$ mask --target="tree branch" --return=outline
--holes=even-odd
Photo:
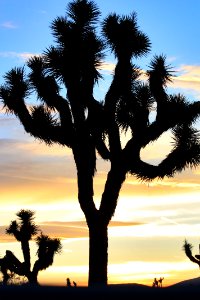
[[[192,254],[192,248],[193,246],[185,240],[185,242],[183,246],[183,249],[187,257],[193,262],[198,264],[200,268],[200,260],[196,259]]]
[[[200,162],[200,144],[195,142],[190,145],[185,145],[185,148],[181,145],[177,145],[159,165],[155,166],[142,161],[139,157],[139,155],[137,159],[133,154],[134,159],[131,158],[131,153],[128,157],[128,154],[124,155],[127,167],[129,166],[128,171],[132,174],[136,175],[140,179],[147,181],[155,179],[157,177],[162,179],[166,176],[167,177],[172,177],[176,172],[180,172],[187,167],[196,167]]]
[[[50,145],[53,141],[64,145],[70,146],[72,142],[72,132],[67,132],[66,128],[62,128],[59,124],[52,123],[52,122],[47,123],[47,119],[51,120],[49,117],[44,119],[45,127],[41,126],[41,122],[37,123],[39,114],[37,113],[40,112],[40,116],[44,117],[47,116],[47,110],[41,108],[41,106],[37,108],[36,107],[32,109],[32,115],[29,111],[24,101],[29,92],[30,87],[28,83],[24,78],[24,71],[21,67],[21,69],[13,69],[5,75],[6,81],[5,86],[0,86],[0,97],[4,103],[4,107],[10,112],[15,114],[17,116],[24,127],[25,131],[35,137],[43,140]],[[62,110],[62,117],[61,115],[62,122],[65,122],[63,115],[63,108]],[[65,106],[65,110],[69,113],[66,109],[67,103]],[[42,120],[39,118],[40,122]],[[63,101],[62,106],[63,107]]]
[[[99,210],[100,216],[102,217],[102,221],[108,226],[109,222],[113,216],[116,208],[119,194],[121,188],[126,176],[126,173],[123,164],[119,164],[112,167],[111,165],[111,169],[108,174],[103,194],[102,195],[101,202]]]
[[[126,95],[130,93],[132,84],[131,85],[132,77],[132,66],[129,59],[120,59],[117,64],[115,70],[115,74],[111,85],[106,95],[105,100],[105,106],[104,104],[106,117],[108,124],[108,133],[109,141],[111,156],[117,160],[121,151],[121,147],[119,130],[118,126],[116,122],[116,109],[117,103],[121,97]]]

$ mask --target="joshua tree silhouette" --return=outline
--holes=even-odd
[[[25,68],[15,68],[5,74],[5,83],[0,90],[0,96],[8,112],[13,113],[18,117],[27,133],[49,144],[57,143],[71,148],[77,169],[78,199],[89,229],[89,286],[99,284],[107,285],[108,243],[107,227],[115,211],[120,190],[127,174],[131,174],[142,180],[148,181],[158,178],[171,177],[188,167],[196,167],[200,161],[200,152],[199,135],[193,124],[199,116],[200,110],[200,102],[191,103],[182,95],[167,95],[166,85],[172,80],[172,70],[166,63],[165,55],[155,55],[146,73],[147,77],[146,83],[140,80],[139,76],[141,72],[132,60],[147,54],[150,48],[149,38],[139,29],[135,13],[125,16],[120,16],[114,13],[107,16],[103,22],[100,36],[96,34],[100,12],[95,2],[86,0],[75,0],[68,4],[66,16],[57,18],[52,22],[51,27],[56,44],[47,48],[40,57],[32,57],[27,63],[29,73],[25,75]],[[150,143],[156,141],[162,134],[169,130],[173,133],[174,139],[172,151],[157,165],[152,165],[142,160],[139,152]],[[117,61],[111,84],[103,100],[98,102],[94,97],[93,88],[101,76],[99,68],[105,56],[105,48],[110,48]],[[93,180],[96,170],[97,153],[111,164],[107,177],[99,208],[96,207],[93,196]],[[33,89],[42,105],[30,107],[26,105],[25,101]],[[125,146],[121,146],[122,137],[129,131],[129,139]],[[156,112],[155,120],[151,120],[150,112],[154,107]],[[66,92],[66,96],[62,96],[61,87]]]
[[[25,276],[30,284],[38,284],[37,278],[39,271],[43,270],[47,268],[53,264],[54,255],[57,253],[60,253],[62,247],[61,244],[60,239],[55,238],[55,239],[50,238],[42,233],[42,232],[38,235],[39,230],[38,226],[34,224],[34,212],[29,210],[24,210],[22,209],[16,214],[20,221],[12,221],[10,225],[6,230],[6,234],[12,235],[21,243],[21,247],[24,259],[24,262],[20,262],[20,261],[11,251],[7,250],[5,256],[0,259],[0,263],[1,271],[3,275],[3,284],[7,284],[8,280],[10,279],[11,275],[16,274],[20,276]],[[35,262],[31,272],[30,251],[29,242],[33,236],[36,236],[36,243],[38,247],[37,254],[38,258]]]
[[[200,255],[198,254],[194,256],[193,257],[192,251],[193,245],[187,242],[187,241],[186,239],[183,245],[183,249],[187,257],[193,262],[197,264],[198,264],[199,268],[200,266]]]

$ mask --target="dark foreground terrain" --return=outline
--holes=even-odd
[[[166,299],[170,300],[175,299],[191,299],[191,297],[199,299],[200,293],[200,285],[184,285],[178,284],[173,286],[160,288],[154,288],[146,286],[134,284],[129,284],[127,285],[112,285],[105,288],[97,288],[79,287],[73,288],[53,286],[39,286],[35,287],[27,286],[0,286],[0,299],[3,300],[17,299],[22,300],[31,300],[33,299],[38,300],[42,299],[69,300],[83,299],[92,300],[103,300],[112,299],[110,300],[118,299],[125,300],[132,299],[160,299],[158,300]]]

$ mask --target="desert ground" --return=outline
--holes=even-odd
[[[75,287],[67,288],[69,287],[49,286],[1,286],[0,289],[0,300],[9,300],[15,298],[21,300],[28,300],[33,299],[38,300],[42,299],[43,300],[52,299],[59,300],[63,299],[70,300],[84,299],[91,300],[96,300],[119,299],[123,300],[134,299],[160,299],[158,300],[166,299],[170,300],[175,299],[189,299],[189,297],[196,297],[198,300],[200,293],[200,278],[196,278],[193,283],[192,280],[190,280],[179,283],[172,286],[160,288],[155,288],[143,285],[135,284],[131,284],[109,285],[105,288],[98,287],[94,288],[84,287]]]

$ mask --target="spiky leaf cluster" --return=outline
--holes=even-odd
[[[15,220],[11,222],[10,226],[7,228],[6,229],[6,233],[10,235],[13,235],[18,241],[31,240],[33,236],[35,236],[38,232],[38,227],[34,222],[34,212],[29,210],[20,210],[16,215],[18,216],[19,220],[20,221]]]
[[[108,45],[110,46],[116,57],[121,58],[128,57],[130,60],[132,56],[138,57],[146,54],[150,49],[150,42],[148,37],[141,31],[139,29],[137,24],[136,13],[134,13],[129,16],[124,16],[120,17],[120,16],[114,13],[109,15],[103,22],[103,32],[106,38]]]
[[[11,69],[11,71],[7,72],[4,77],[5,81],[4,85],[1,86],[0,91],[0,97],[3,101],[4,107],[6,108],[7,112],[16,113],[20,106],[21,108],[24,103],[24,99],[28,96],[30,92],[28,80],[26,79],[25,72],[24,68],[13,68],[15,69]]]

